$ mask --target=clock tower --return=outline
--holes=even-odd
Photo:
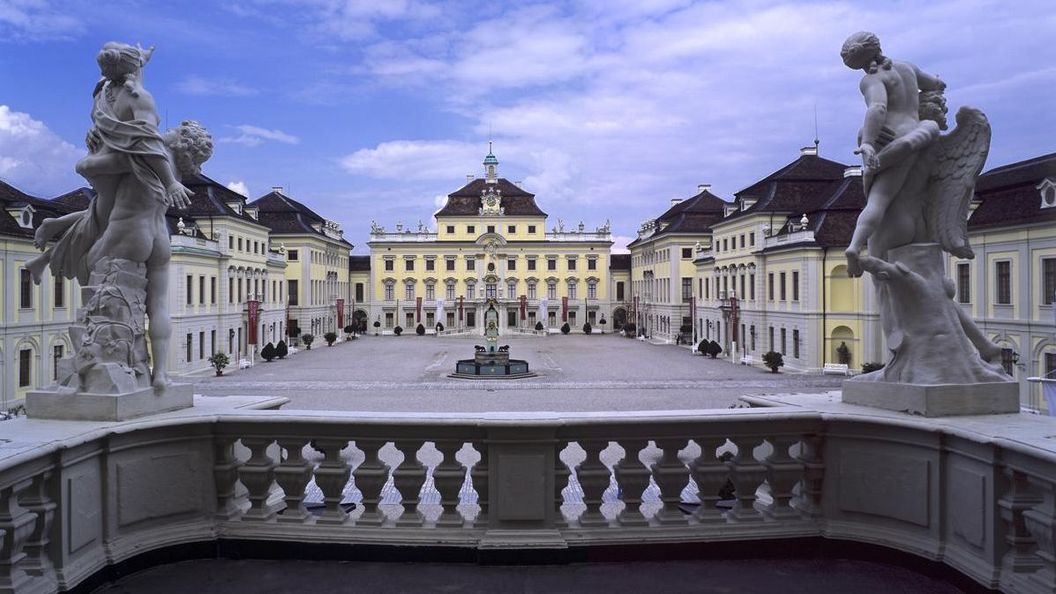
[[[485,169],[485,179],[486,183],[491,184],[497,183],[498,178],[497,171],[499,162],[492,151],[492,141],[489,141],[489,152],[486,156],[483,162]]]

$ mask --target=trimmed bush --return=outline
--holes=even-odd
[[[636,325],[633,323],[624,324],[623,331],[627,337],[634,338],[636,335]]]
[[[285,341],[280,340],[276,347],[276,356],[280,359],[284,359],[288,354],[288,347]]]
[[[393,330],[393,332],[395,336],[399,336],[401,335],[403,330],[402,327],[397,325]]]
[[[561,333],[566,335],[570,333],[571,329],[568,323],[566,321],[561,327],[560,329]]]
[[[344,327],[343,330],[346,335],[351,335],[355,331],[355,327],[353,325],[349,324]]]
[[[715,341],[710,341],[708,347],[707,354],[713,359],[717,358],[717,356],[723,352],[721,345]]]
[[[702,355],[707,355],[710,345],[710,341],[707,339],[702,339],[698,344],[696,350]]]
[[[585,323],[582,329],[584,334],[591,334],[592,330],[592,328],[589,322]]]
[[[418,336],[422,336],[426,334],[426,330],[423,324],[419,323],[416,328],[415,332]]]
[[[866,362],[868,363],[863,363],[861,369],[862,373],[869,373],[883,369],[886,365],[884,363],[876,362]]]
[[[436,325],[436,329],[437,335],[445,330],[443,323],[438,322]]]
[[[762,356],[764,365],[770,369],[772,373],[777,373],[779,368],[784,366],[783,357],[781,353],[774,351],[769,351]]]
[[[538,320],[535,326],[535,330],[540,331],[544,330],[544,326],[542,322]]]
[[[270,362],[277,356],[276,349],[273,343],[269,342],[260,350],[260,355],[266,362]]]
[[[601,327],[601,334],[604,334],[604,326],[605,326],[607,322],[603,315],[603,317],[598,322]]]
[[[380,321],[376,321],[372,324],[375,329],[375,336],[379,335],[378,334],[378,329],[379,329],[381,325]]]
[[[333,331],[324,333],[324,339],[326,342],[328,347],[332,346],[334,342],[335,342],[337,338],[337,334]]]
[[[314,340],[314,335],[310,334],[305,334],[301,335],[301,341],[305,344],[306,350],[311,350],[311,345]]]
[[[216,376],[222,376],[223,370],[230,362],[230,359],[228,355],[222,352],[216,352],[209,357],[208,361],[214,368],[216,372]]]

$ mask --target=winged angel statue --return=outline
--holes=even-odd
[[[883,55],[876,35],[862,31],[847,38],[840,53],[847,67],[865,72],[859,87],[868,105],[856,152],[862,156],[866,207],[860,215],[846,254],[849,273],[854,277],[869,271],[877,281],[881,320],[892,358],[884,369],[857,377],[864,381],[886,381],[921,384],[958,384],[1008,381],[1008,377],[995,362],[1002,349],[988,340],[962,309],[953,302],[955,286],[945,273],[944,251],[961,258],[974,258],[967,236],[968,209],[989,149],[991,130],[986,116],[976,108],[962,107],[957,114],[957,128],[948,134],[941,134],[947,127],[944,82],[909,63],[894,61]]]

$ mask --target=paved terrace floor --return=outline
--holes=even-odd
[[[859,594],[953,594],[963,592],[953,585],[907,569],[872,562],[837,559],[805,560],[715,560],[585,564],[554,566],[480,566],[460,564],[338,562],[328,561],[200,560],[155,567],[98,588],[94,594],[229,594],[233,592],[253,592],[259,594],[338,592],[344,593],[367,592],[372,594],[441,592],[446,593],[485,593],[489,594],[602,592],[606,594],[661,592],[665,594],[693,593],[784,594],[852,593]]]
[[[196,392],[210,396],[243,395],[285,396],[292,400],[285,409],[476,412],[481,411],[585,411],[726,408],[744,394],[821,392],[839,388],[842,377],[789,373],[771,374],[766,370],[734,364],[722,359],[712,360],[692,353],[686,346],[655,345],[610,334],[500,337],[500,344],[510,344],[511,357],[526,360],[539,377],[520,380],[461,380],[449,378],[458,359],[472,359],[475,345],[484,343],[482,337],[364,336],[350,342],[337,342],[332,348],[318,341],[311,350],[269,363],[259,362],[251,369],[227,372],[219,379],[210,373],[186,378],[195,383]]]

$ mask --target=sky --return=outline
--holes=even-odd
[[[278,186],[325,217],[339,222],[358,253],[366,253],[371,219],[390,229],[398,222],[436,227],[432,215],[469,174],[483,175],[482,160],[492,139],[502,175],[535,194],[551,225],[585,222],[589,230],[611,219],[617,252],[636,235],[639,223],[662,213],[674,198],[690,198],[702,182],[723,199],[794,160],[818,136],[823,157],[850,164],[864,110],[856,73],[843,66],[838,53],[844,38],[858,30],[875,31],[889,57],[909,61],[945,79],[951,116],[961,104],[985,111],[995,131],[987,168],[1056,151],[1056,6],[1049,0],[933,0],[926,2],[842,2],[639,0],[531,2],[420,0],[238,0],[210,2],[0,0],[0,178],[31,194],[49,198],[86,184],[72,169],[83,154],[92,90],[99,76],[94,55],[107,40],[157,46],[144,76],[166,127],[193,118],[211,131],[215,153],[203,170],[208,176],[254,199]]]

